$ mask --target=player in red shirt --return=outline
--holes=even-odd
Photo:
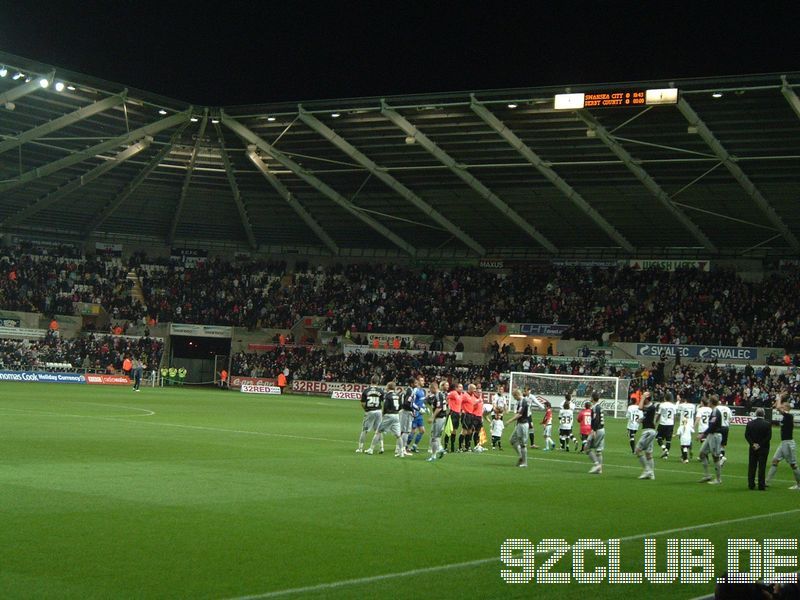
[[[550,451],[551,447],[555,447],[555,443],[553,441],[551,436],[552,430],[552,408],[549,401],[544,401],[545,410],[545,414],[541,423],[544,427],[545,447],[544,451]]]
[[[580,452],[584,452],[588,436],[591,432],[591,403],[587,401],[584,404],[584,408],[579,412],[578,419],[582,444]]]
[[[444,445],[447,449],[448,437],[450,444],[450,451],[452,454],[455,450],[455,443],[456,437],[461,421],[462,400],[463,386],[461,383],[456,383],[453,388],[449,392],[447,396],[448,406],[452,427],[452,431],[450,435],[445,437]],[[461,441],[459,441],[459,449],[461,446]]]

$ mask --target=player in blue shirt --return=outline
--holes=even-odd
[[[421,376],[417,376],[414,381],[413,400],[412,406],[413,410],[412,430],[408,438],[408,451],[418,453],[418,446],[425,432],[423,414],[427,411],[425,401],[427,395],[424,386],[424,378]]]

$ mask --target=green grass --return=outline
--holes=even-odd
[[[505,538],[543,539],[620,538],[703,524],[713,525],[659,537],[709,538],[717,547],[718,574],[724,570],[725,542],[730,537],[797,538],[800,534],[800,514],[770,515],[800,507],[785,465],[766,494],[746,490],[746,454],[741,428],[733,428],[723,486],[699,485],[700,464],[682,465],[674,458],[656,463],[656,481],[638,481],[638,463],[631,457],[622,421],[609,424],[604,475],[588,476],[589,461],[582,455],[530,451],[530,469],[516,469],[514,451],[450,456],[429,465],[426,454],[399,461],[390,454],[371,456],[354,454],[362,416],[358,403],[314,397],[263,397],[201,389],[145,390],[135,395],[128,388],[2,383],[0,395],[0,598],[230,598],[428,568],[422,573],[296,593],[294,598],[526,598],[535,594],[544,598],[616,598],[635,593],[654,598],[691,598],[712,590],[710,585],[644,586],[507,584],[501,580],[499,559],[461,568],[434,569],[441,566],[496,557]],[[622,542],[623,569],[642,571],[642,539]],[[755,515],[769,516],[726,524],[712,524]],[[568,556],[556,570],[569,570]]]

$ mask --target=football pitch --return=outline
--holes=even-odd
[[[655,481],[638,481],[641,468],[630,453],[623,421],[608,421],[604,474],[589,475],[590,462],[581,454],[530,450],[528,470],[516,468],[516,455],[507,442],[512,427],[505,428],[504,451],[450,455],[433,463],[426,462],[429,437],[423,440],[423,454],[401,459],[393,458],[393,440],[387,438],[385,455],[355,454],[362,413],[358,402],[299,396],[259,396],[208,389],[146,389],[134,394],[129,388],[2,383],[0,393],[0,598],[529,598],[616,598],[643,593],[650,598],[693,598],[713,591],[712,584],[576,584],[571,550],[551,569],[572,578],[570,586],[544,583],[507,584],[501,576],[500,547],[506,539],[528,539],[534,547],[544,539],[620,539],[621,571],[643,573],[644,538],[657,538],[659,570],[665,571],[666,539],[708,539],[715,549],[716,576],[725,571],[727,539],[800,538],[800,502],[788,467],[782,464],[768,492],[748,491],[746,483],[747,456],[742,427],[732,427],[722,486],[699,485],[700,463],[680,464],[677,439],[669,461],[657,460]],[[588,553],[586,571],[608,564],[608,557]],[[537,570],[548,555],[536,554]],[[773,450],[780,433],[773,429]]]

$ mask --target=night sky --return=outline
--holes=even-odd
[[[0,50],[197,104],[220,105],[531,86],[773,72],[800,70],[800,2],[777,1],[742,3],[706,1],[570,2],[289,2],[152,3],[114,0],[91,2],[0,0]]]

